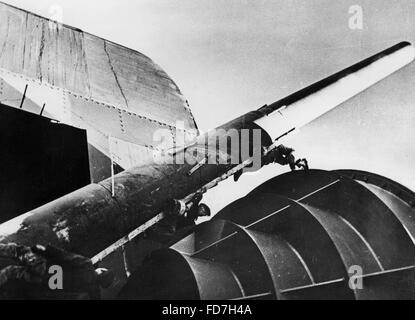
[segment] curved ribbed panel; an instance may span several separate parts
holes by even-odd
[[[65,124],[86,130],[89,145],[91,178],[92,182],[99,182],[111,176],[110,161],[106,158],[111,158],[123,169],[144,164],[151,160],[155,149],[164,149],[186,145],[195,139],[199,132],[188,103],[174,81],[153,61],[142,53],[72,27],[60,24],[21,9],[0,2],[0,101],[12,107],[20,108],[23,92],[27,95],[22,109],[37,114],[41,114]],[[162,130],[165,134],[162,143],[154,137]]]
[[[146,273],[141,274],[142,278],[138,290],[126,287],[123,294],[131,296],[131,291],[137,298],[148,299],[185,299],[189,297],[197,299],[208,300],[239,298],[244,296],[244,292],[238,279],[230,268],[224,264],[216,263],[212,261],[197,259],[171,249],[163,252],[163,255],[159,252],[149,256],[146,262],[150,271],[150,276]],[[180,277],[170,277],[171,268],[175,268],[175,273],[180,273]],[[215,279],[216,285],[211,286],[211,279]],[[145,291],[140,287],[145,282]],[[156,270],[162,273],[155,273]]]
[[[190,291],[183,296],[189,299],[196,296],[202,299],[415,299],[415,194],[396,183],[380,176],[358,171],[341,171],[331,172],[312,170],[308,172],[293,172],[275,178],[265,183],[243,198],[231,204],[219,213],[209,222],[197,226],[192,234],[175,244],[171,249],[187,266],[183,271],[173,267],[178,263],[167,263],[162,271],[168,274],[167,278],[187,278],[189,282],[182,287],[197,288],[197,293]],[[159,282],[152,289],[158,291],[172,290],[170,297],[175,299],[174,288],[169,286],[169,281]],[[137,280],[129,280],[135,284],[141,298],[146,297]],[[362,269],[362,274],[356,278],[355,267]],[[361,280],[363,287],[350,286],[350,283],[358,284]],[[193,276],[183,275],[190,270]],[[158,297],[153,291],[152,297]],[[137,272],[143,274],[144,269]]]

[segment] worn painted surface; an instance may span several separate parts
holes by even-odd
[[[29,84],[27,95],[29,102],[25,105],[31,112],[40,113],[41,108],[46,102],[46,114],[64,123],[88,130],[88,142],[105,155],[110,157],[109,138],[111,137],[152,150],[159,147],[153,136],[157,130],[169,130],[172,138],[165,142],[163,147],[172,147],[175,139],[177,125],[179,133],[185,133],[186,141],[192,140],[198,132],[189,107],[177,86],[169,76],[149,58],[138,52],[71,27],[62,25],[28,12],[0,3],[0,77],[5,89],[0,92],[0,100],[12,106],[18,107],[24,87]],[[131,154],[123,151],[115,157],[123,157],[131,158]],[[139,165],[141,158],[133,163]]]
[[[0,4],[0,67],[25,76],[60,88],[64,88],[74,94],[104,102],[174,126],[176,119],[184,119],[188,121],[192,118],[178,87],[161,68],[156,65],[151,59],[140,53],[74,28],[63,26],[22,10],[16,9],[4,4]],[[194,129],[194,123],[188,123],[187,128]]]

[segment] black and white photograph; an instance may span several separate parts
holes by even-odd
[[[253,317],[258,310],[258,301],[315,300],[415,300],[415,0],[3,0],[0,4],[0,301],[66,301],[81,300],[159,302],[152,312],[163,319]]]

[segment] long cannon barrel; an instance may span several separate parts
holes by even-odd
[[[8,243],[12,242],[24,245],[40,244],[57,246],[70,251],[91,257],[155,216],[163,209],[167,201],[174,199],[182,199],[232,169],[236,165],[232,164],[221,165],[211,164],[203,165],[195,174],[191,174],[195,163],[153,164],[132,168],[114,177],[114,191],[111,178],[98,184],[92,184],[75,192],[5,223],[0,226],[0,243]],[[310,122],[411,62],[415,56],[414,48],[408,43],[403,42],[273,104],[249,113],[218,128],[227,130],[258,129],[263,132],[262,146],[269,146],[277,138]],[[200,145],[205,147],[206,136],[200,136],[193,147]],[[201,160],[195,156],[194,162],[199,164]],[[215,138],[211,143],[217,143]]]
[[[216,148],[216,136],[209,133],[198,137],[192,148],[175,153],[174,158],[169,154],[161,156],[159,160],[127,170],[98,184],[92,184],[32,211],[0,225],[0,244],[13,243],[30,246],[35,244],[46,245],[53,245],[85,256],[92,257],[123,237],[159,214],[172,199],[182,199],[198,190],[208,183],[230,170],[235,164],[226,163],[218,164],[208,163],[191,175],[192,169],[205,157],[203,152],[193,153],[194,150]],[[254,124],[235,121],[233,127],[237,130],[245,129],[254,130],[262,130]],[[180,153],[186,153],[186,158],[181,161],[175,161],[180,157]],[[262,141],[270,142],[270,138],[265,137]],[[217,131],[226,134],[226,130]]]

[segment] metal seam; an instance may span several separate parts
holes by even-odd
[[[0,68],[0,73],[6,73],[15,77],[18,77],[25,80],[25,81],[37,83],[38,85],[48,87],[53,90],[62,91],[78,99],[82,99],[86,101],[90,101],[98,105],[104,106],[108,108],[112,108],[117,110],[150,122],[155,123],[161,126],[171,128],[169,129],[179,130],[190,134],[194,134],[193,130],[183,129],[179,128],[157,120],[126,110],[104,102],[98,101],[97,99],[90,97],[86,97],[81,94],[77,94],[69,90],[54,86],[47,83],[44,83],[38,80],[29,78],[25,76],[18,74],[2,68]]]

